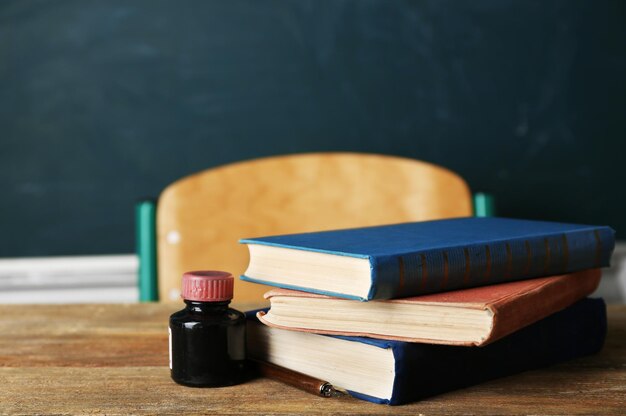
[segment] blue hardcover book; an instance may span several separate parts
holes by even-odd
[[[452,219],[289,235],[245,239],[239,240],[248,246],[250,253],[250,263],[241,280],[346,298],[365,300],[399,298],[572,272],[608,266],[614,246],[614,231],[609,227],[499,218],[458,218]]]
[[[492,379],[546,366],[598,352],[602,347],[606,333],[606,307],[602,299],[585,299],[515,333],[483,347],[450,346],[380,340],[369,338],[332,336],[286,330],[265,326],[254,319],[254,311],[248,314],[248,355],[326,381],[358,398],[377,403],[395,405],[407,403],[438,394],[473,385]]]

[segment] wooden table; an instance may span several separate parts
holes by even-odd
[[[369,414],[521,414],[624,414],[626,410],[626,306],[609,306],[609,331],[606,345],[600,354],[541,370],[528,372],[457,391],[409,405],[394,407],[373,404],[348,397],[333,399],[320,398],[267,379],[260,379],[238,386],[215,389],[185,388],[174,383],[169,377],[168,360],[167,321],[169,314],[180,307],[163,304],[130,304],[126,305],[0,305],[0,413],[57,414],[99,413],[110,414],[145,413],[278,414],[324,413]]]

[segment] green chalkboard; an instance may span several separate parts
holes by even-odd
[[[143,196],[156,196],[167,184],[186,174],[234,161],[277,154],[314,151],[359,151],[399,155],[433,162],[455,170],[466,178],[473,190],[494,193],[499,215],[611,225],[620,232],[626,231],[623,158],[626,153],[626,1],[223,1],[89,0],[29,1],[0,1],[0,189],[0,256],[15,256],[133,252],[134,202]]]

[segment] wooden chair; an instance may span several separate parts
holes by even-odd
[[[227,270],[237,277],[245,270],[248,260],[247,248],[237,243],[240,238],[366,226],[472,215],[471,195],[466,183],[455,173],[432,164],[404,158],[369,154],[343,153],[318,153],[272,157],[231,164],[203,171],[174,182],[161,193],[157,210],[157,240],[159,297],[161,301],[179,301],[181,274],[186,271],[201,269]],[[268,287],[235,280],[235,301],[259,301]]]

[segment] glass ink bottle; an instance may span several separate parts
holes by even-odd
[[[176,382],[183,385],[195,387],[216,387],[233,385],[244,381],[245,373],[245,314],[228,307],[233,295],[234,278],[230,273],[218,271],[195,271],[186,273],[182,276],[182,297],[186,303],[186,307],[170,316],[169,327],[169,344],[171,377]]]

